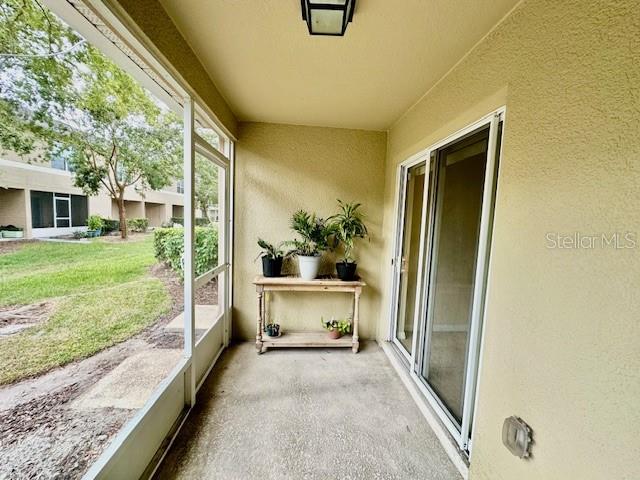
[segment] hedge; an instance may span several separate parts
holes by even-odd
[[[135,232],[140,232],[145,233],[148,227],[148,219],[144,218],[134,218],[130,219],[127,219],[127,226],[130,231]]]
[[[206,218],[202,217],[203,218],[196,218],[194,219],[196,227],[197,226],[208,226],[212,224],[209,220],[210,219]],[[184,218],[182,217],[172,217],[170,221],[173,225],[174,224],[184,225]]]
[[[120,223],[119,220],[108,219],[106,218],[102,218],[103,224],[102,230],[104,235],[105,234],[110,233],[114,231],[119,231],[120,227]]]
[[[183,273],[182,258],[184,250],[184,229],[180,227],[173,228],[158,228],[154,230],[154,253],[157,259],[166,263],[182,277]],[[194,260],[196,277],[215,267],[218,262],[218,232],[216,227],[195,227],[195,253]]]

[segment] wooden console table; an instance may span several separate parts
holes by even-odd
[[[258,304],[256,347],[259,353],[265,352],[267,348],[288,347],[351,347],[353,352],[357,354],[359,347],[358,327],[359,317],[359,301],[362,289],[367,284],[362,281],[343,281],[331,278],[327,279],[304,280],[299,277],[276,277],[272,278],[259,276],[253,282],[256,287]],[[269,291],[306,292],[337,292],[350,293],[354,294],[352,326],[352,334],[334,340],[328,337],[328,332],[316,332],[284,331],[280,337],[268,337],[264,331],[266,315],[266,305],[264,293]]]

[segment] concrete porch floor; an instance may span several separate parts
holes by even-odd
[[[246,343],[231,347],[223,356],[200,391],[197,405],[184,426],[155,478],[166,479],[315,479],[433,479],[452,480],[461,478],[377,343],[368,342],[357,356],[348,349],[311,349],[271,350],[262,355],[256,355],[254,344]]]

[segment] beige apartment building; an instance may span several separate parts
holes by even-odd
[[[87,216],[95,214],[105,218],[118,219],[118,211],[117,204],[105,190],[95,196],[86,196],[79,187],[74,186],[73,177],[69,164],[65,158],[55,158],[49,161],[31,157],[21,157],[12,152],[0,152],[0,225],[14,225],[24,230],[24,238],[40,238],[71,234],[76,230],[86,231]],[[183,217],[184,203],[182,181],[176,181],[160,191],[146,191],[142,197],[133,187],[126,188],[125,197],[127,218],[148,218],[150,227],[159,227],[173,217]]]

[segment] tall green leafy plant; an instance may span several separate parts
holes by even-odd
[[[338,199],[339,213],[328,218],[335,235],[336,239],[344,245],[344,263],[353,263],[355,260],[353,256],[354,245],[357,238],[364,238],[368,237],[368,230],[364,222],[364,216],[359,210],[362,204],[354,202],[348,203]]]
[[[256,260],[262,257],[266,257],[270,259],[275,259],[279,257],[284,257],[288,255],[288,252],[285,252],[283,248],[284,242],[277,244],[272,244],[263,239],[259,238],[257,242],[258,246],[262,249]]]
[[[293,214],[291,221],[291,227],[301,238],[286,243],[295,247],[291,253],[302,256],[319,256],[324,251],[328,249],[333,245],[330,242],[335,232],[335,227],[314,213],[309,213],[303,210],[299,210]]]

